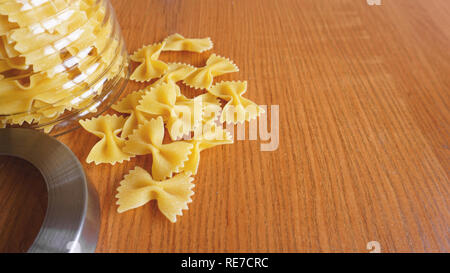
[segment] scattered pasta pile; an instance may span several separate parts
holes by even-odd
[[[176,215],[182,215],[182,210],[188,209],[187,205],[191,200],[194,185],[192,175],[197,174],[201,151],[219,145],[233,143],[233,138],[222,126],[224,122],[234,124],[257,118],[264,110],[249,100],[241,96],[247,91],[247,83],[239,81],[226,81],[214,84],[214,77],[238,71],[237,66],[228,59],[212,53],[202,68],[182,63],[166,63],[158,59],[162,51],[182,51],[201,52],[211,49],[213,45],[210,39],[187,39],[177,33],[166,38],[163,42],[145,46],[137,51],[131,56],[131,60],[140,63],[131,76],[132,81],[147,82],[158,79],[142,90],[133,92],[112,106],[113,110],[129,116],[107,115],[79,122],[83,128],[100,138],[88,155],[87,162],[115,164],[139,155],[153,155],[151,174],[138,166],[123,178],[117,190],[118,211],[123,212],[143,205],[155,199],[161,212],[172,222],[176,222]],[[190,99],[183,95],[177,83],[181,81],[192,88],[208,91]],[[166,128],[171,142],[163,143]],[[220,99],[227,102],[222,110]]]
[[[109,16],[105,1],[85,0],[22,0],[20,1],[0,1],[0,128],[9,125],[36,124],[48,133],[53,126],[44,126],[55,121],[66,111],[75,111],[87,109],[92,112],[96,112],[96,107],[89,108],[93,105],[93,98],[101,94],[105,82],[118,75],[124,58],[120,51],[120,40],[114,36],[114,19]]]

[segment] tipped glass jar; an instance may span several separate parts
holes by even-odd
[[[125,44],[111,4],[108,0],[0,0],[0,127],[28,127],[42,130],[53,135],[59,135],[78,127],[78,120],[98,115],[107,109],[120,95],[126,83],[128,75],[128,57]]]

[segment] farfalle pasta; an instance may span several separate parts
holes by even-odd
[[[166,38],[163,42],[145,46],[133,54],[132,59],[141,63],[132,74],[132,80],[145,81],[157,79],[143,89],[132,92],[112,106],[113,110],[129,116],[115,119],[109,127],[104,124],[102,128],[108,128],[110,138],[115,135],[118,149],[130,156],[152,155],[151,174],[145,169],[137,167],[124,177],[117,189],[117,204],[119,213],[140,207],[152,200],[156,200],[160,211],[172,222],[176,222],[178,215],[182,215],[182,210],[188,208],[187,203],[191,202],[192,190],[194,186],[192,176],[198,173],[201,152],[209,148],[234,142],[233,136],[223,128],[224,122],[233,124],[254,119],[265,111],[257,105],[242,96],[247,90],[247,81],[225,81],[214,84],[214,77],[225,74],[238,71],[237,66],[229,59],[211,53],[204,67],[199,68],[183,63],[166,63],[158,59],[162,51],[184,51],[201,52],[213,48],[210,38],[198,39],[186,38],[177,33]],[[197,89],[207,89],[204,93],[191,98],[184,96],[178,83],[181,82]],[[60,108],[49,108],[46,112],[46,116],[56,116]],[[165,126],[171,139],[164,141]],[[26,116],[20,119],[32,119],[36,117]],[[105,134],[95,133],[103,139]],[[108,117],[103,120],[108,123]],[[91,132],[96,131],[88,127]],[[121,131],[121,137],[117,136]],[[226,104],[222,107],[224,100]]]
[[[56,77],[52,79],[48,78],[45,74],[35,74],[30,76],[28,85],[24,85],[17,80],[3,79],[0,85],[0,114],[5,115],[24,112],[31,112],[33,101],[37,100],[49,103],[54,103],[61,99],[65,98],[68,95],[66,90],[59,88],[70,79],[66,74],[60,74]]]
[[[141,63],[134,71],[131,76],[130,79],[140,82],[145,82],[161,76],[168,70],[168,65],[162,61],[158,60],[160,54],[164,48],[165,42],[160,43],[146,46],[138,50],[129,58],[133,61]]]
[[[198,69],[183,81],[187,85],[196,89],[208,89],[212,85],[214,77],[229,73],[235,72],[239,71],[238,67],[231,61],[229,59],[219,56],[215,54],[211,54],[206,63],[204,67]]]
[[[225,130],[217,124],[217,120],[220,115],[221,105],[214,96],[208,93],[197,96],[195,99],[201,103],[202,107],[201,125],[194,130],[193,138],[188,142],[193,144],[193,149],[188,159],[184,164],[183,171],[190,172],[194,174],[197,174],[200,158],[200,152],[206,149],[225,144],[230,144],[234,142],[233,137]]]
[[[125,143],[124,151],[134,155],[139,155],[152,154],[153,159],[152,168],[152,174],[155,179],[162,180],[168,177],[171,177],[173,173],[179,172],[183,168],[185,160],[187,160],[193,146],[192,144],[183,141],[179,141],[167,144],[163,144],[164,132],[164,125],[162,117],[158,117],[139,126],[133,133]]]
[[[217,126],[215,123],[211,122],[209,123],[205,123],[203,127],[202,133],[200,136],[196,136],[193,140],[189,141],[193,146],[192,151],[188,159],[184,164],[183,171],[190,172],[193,174],[197,174],[199,164],[200,160],[200,152],[206,149],[225,144],[233,144],[233,139],[231,135],[221,127]]]
[[[220,102],[217,97],[216,97],[209,93],[205,93],[194,98],[197,104],[196,105],[200,104],[202,108],[201,118],[200,118],[202,125],[202,126],[206,124],[215,123],[218,119],[222,111],[221,105]],[[194,132],[197,128],[200,129],[202,127],[198,127],[194,128]]]
[[[140,167],[137,167],[125,176],[117,190],[118,194],[116,195],[118,208],[119,213],[142,206],[152,200],[156,200],[158,207],[162,214],[168,218],[174,224],[177,220],[176,216],[182,216],[182,210],[188,210],[187,204],[192,202],[191,197],[194,193],[192,189],[195,185],[192,183],[193,179],[190,173],[185,172],[177,175],[169,179],[161,181],[155,181],[149,173]]]
[[[177,95],[178,96],[182,95],[181,94],[180,88],[176,85],[174,84],[185,79],[197,69],[191,65],[180,63],[169,63],[167,72],[159,79],[152,84],[152,88],[160,84],[165,83],[169,83],[176,87]]]
[[[142,98],[137,109],[143,112],[153,115],[158,115],[163,117],[172,140],[178,139],[192,131],[198,124],[202,109],[196,105],[194,100],[178,95],[177,86],[173,83],[164,83],[152,88]]]
[[[138,128],[139,125],[151,120],[152,119],[157,117],[157,115],[153,115],[139,110],[137,108],[142,97],[147,91],[146,89],[133,92],[128,95],[120,101],[112,106],[112,109],[120,113],[130,114],[125,123],[120,137],[125,138],[129,136],[134,130]]]
[[[6,126],[25,125],[41,129],[47,132],[66,117],[94,112],[107,94],[121,92],[116,87],[124,81],[118,79],[124,76],[127,59],[123,42],[117,31],[118,25],[113,16],[106,17],[108,8],[106,1],[82,0],[44,0],[40,1],[23,0],[19,1],[0,1],[0,115]],[[66,126],[62,122],[60,128]]]
[[[171,35],[164,40],[165,42],[164,51],[188,51],[200,53],[209,50],[213,48],[213,44],[210,38],[186,38],[181,35],[177,33],[172,35]]]
[[[122,129],[125,123],[125,117],[114,115],[105,115],[100,117],[87,120],[81,120],[79,123],[84,129],[100,138],[100,141],[95,144],[87,157],[86,162],[89,163],[94,162],[95,164],[106,163],[114,164],[118,162],[121,163],[125,160],[129,160],[133,155],[124,151],[125,141],[117,135],[122,131]]]
[[[236,123],[241,123],[245,121],[249,121],[256,118],[262,113],[264,113],[263,109],[253,102],[241,96],[247,91],[247,82],[235,81],[223,81],[211,87],[208,92],[229,102],[223,108],[220,120],[221,122]]]
[[[9,22],[14,22],[22,27],[31,25],[33,23],[42,21],[49,17],[54,15],[58,13],[68,6],[66,0],[55,0],[51,1],[47,0],[38,1],[26,0],[22,0],[20,1],[4,1],[0,6],[0,14],[9,16]]]

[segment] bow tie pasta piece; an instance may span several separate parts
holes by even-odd
[[[226,131],[221,127],[218,126],[214,123],[207,123],[203,128],[203,134],[200,136],[195,138],[189,142],[193,144],[192,152],[189,156],[188,160],[184,164],[183,171],[187,172],[191,172],[193,174],[197,174],[199,164],[200,160],[200,152],[206,149],[214,147],[219,145],[230,144],[234,142],[232,136]]]
[[[196,89],[208,89],[212,85],[214,77],[229,73],[235,72],[239,71],[238,67],[230,60],[226,58],[219,56],[215,54],[211,54],[207,61],[205,66],[198,69],[183,81],[187,85]]]
[[[208,93],[205,93],[194,98],[194,100],[200,101],[202,106],[201,125],[195,128],[193,140],[188,142],[194,144],[192,151],[184,165],[183,171],[191,172],[196,175],[200,160],[200,152],[206,149],[216,146],[226,144],[230,144],[234,142],[232,136],[220,126],[216,122],[221,112],[221,108],[220,103],[216,97]]]
[[[152,87],[155,87],[160,84],[165,83],[175,83],[177,82],[185,79],[197,69],[191,65],[187,64],[179,63],[169,63],[167,72],[159,79],[152,84]],[[180,96],[181,94],[179,87],[177,85],[177,96]]]
[[[67,7],[67,2],[64,0],[40,1],[24,0],[19,1],[5,1],[2,3],[0,3],[0,14],[8,16],[9,21],[17,23],[21,27],[26,27],[38,22],[40,22],[50,17],[55,15]]]
[[[15,47],[16,43],[13,41],[9,41],[7,37],[8,36],[2,36],[1,39],[1,44],[2,50],[1,48],[2,53],[3,54],[1,54],[3,58],[11,58],[18,57],[20,54],[20,52],[15,49]]]
[[[19,51],[18,53],[14,48],[15,43],[9,43],[4,35],[0,40],[0,59],[5,63],[3,64],[9,66],[7,67],[3,67],[4,71],[10,70],[13,69],[23,70],[27,70],[31,67],[26,63],[26,61],[25,57],[21,56],[20,55]]]
[[[101,1],[95,0],[81,0],[79,3],[80,9],[84,11],[90,16],[87,17],[92,17],[95,12],[95,16],[97,16],[99,21],[102,22],[106,12],[105,5]]]
[[[41,117],[38,122],[38,126],[46,133],[48,133],[52,130],[55,125],[56,124],[48,124],[50,123],[59,117],[57,116],[49,118],[45,117]]]
[[[45,48],[40,48],[36,50],[26,54],[24,59],[27,66],[32,65],[34,72],[43,71],[48,72],[48,76],[52,77],[60,71],[53,71],[57,68],[63,63],[60,53],[55,51],[51,54],[44,54]]]
[[[194,98],[197,108],[199,104],[202,110],[200,116],[197,120],[196,127],[194,128],[194,132],[193,137],[195,138],[200,137],[203,133],[203,129],[211,125],[216,124],[220,116],[222,109],[220,102],[218,98],[209,93],[205,93]]]
[[[0,115],[6,115],[23,112],[29,111],[31,109],[33,98],[33,94],[30,96],[22,90],[18,91],[19,87],[15,81],[7,80],[2,80],[0,87]]]
[[[169,134],[172,140],[176,140],[192,131],[198,124],[202,109],[196,105],[195,101],[182,96],[177,96],[177,85],[174,83],[164,83],[152,88],[149,92],[143,96],[137,109],[144,112],[155,115],[159,115],[163,117],[166,123]]]
[[[142,206],[152,200],[156,200],[160,211],[173,223],[175,223],[177,215],[182,215],[182,210],[188,210],[187,204],[192,202],[191,197],[194,193],[192,190],[195,186],[192,182],[194,180],[190,173],[182,173],[177,175],[170,179],[162,181],[155,181],[149,173],[140,167],[136,167],[120,182],[120,186],[117,188],[118,194],[116,195],[118,208],[118,212],[120,213]]]
[[[0,73],[10,70],[11,68],[5,59],[0,59]]]
[[[39,100],[35,100],[33,103],[33,107],[36,112],[46,118],[57,118],[67,110],[72,112],[72,109],[85,109],[90,105],[94,103],[92,98],[96,95],[94,87],[88,90],[88,86],[86,83],[82,83],[67,90],[65,98],[53,103],[49,103]],[[90,109],[86,109],[90,112]]]
[[[36,112],[46,118],[53,118],[57,117],[62,114],[65,110],[69,108],[69,106],[67,105],[63,105],[55,106],[51,104],[47,104],[46,106],[39,107]],[[42,103],[45,104],[47,103]]]
[[[0,87],[0,114],[11,114],[31,111],[31,107],[34,100],[40,100],[49,103],[54,103],[64,98],[68,95],[68,90],[61,88],[69,79],[66,74],[63,73],[59,74],[52,78],[48,78],[45,73],[31,75],[29,85],[22,84],[21,82],[14,80],[2,80]]]
[[[218,119],[222,110],[220,102],[217,97],[216,97],[209,93],[205,93],[194,98],[194,100],[199,101],[201,102],[202,108],[202,113],[201,120],[202,124],[204,124],[214,122]]]
[[[201,120],[203,108],[203,104],[200,100],[190,99],[186,98],[186,97],[182,95],[177,97],[176,103],[173,109],[174,114],[168,119],[166,127],[172,140],[176,140],[181,138],[197,128],[201,124]]]
[[[112,26],[111,21],[105,18],[105,8],[100,2],[98,3],[92,2],[87,4],[87,8],[82,9],[88,19],[89,20],[83,20],[84,24],[83,29],[76,31],[69,35],[76,35],[78,31],[83,31],[82,35],[82,39],[77,39],[71,43],[67,47],[68,51],[73,55],[84,48],[94,45],[101,58],[103,58],[103,51],[108,47],[116,47],[110,44],[114,39],[110,38],[112,30]]]
[[[138,128],[139,124],[144,124],[145,122],[157,117],[158,116],[141,111],[136,108],[139,104],[139,102],[146,91],[145,89],[133,92],[128,95],[120,101],[113,105],[112,108],[116,111],[121,113],[130,114],[125,123],[120,137],[125,138],[129,136],[134,130]]]
[[[16,23],[9,22],[8,17],[9,16],[4,15],[0,15],[0,35],[3,36],[8,34],[8,32],[19,27]]]
[[[74,86],[68,89],[68,94],[65,98],[54,103],[47,103],[37,100],[33,104],[39,112],[47,111],[48,108],[59,109],[65,108],[64,109],[72,112],[72,109],[84,109],[96,102],[92,99],[98,94],[98,86],[94,86],[90,88],[86,82]],[[48,117],[48,114],[43,114]],[[92,110],[86,109],[90,112]]]
[[[137,130],[134,131],[132,135],[129,135],[129,140],[125,143],[124,151],[136,155],[152,154],[153,159],[152,172],[153,177],[158,180],[162,180],[168,177],[182,169],[186,160],[187,160],[193,146],[192,144],[183,141],[179,141],[168,144],[163,144],[164,132],[164,125],[162,117],[158,117],[139,126]]]
[[[114,115],[105,115],[97,118],[93,118],[89,120],[80,120],[79,123],[84,129],[102,139],[93,146],[86,160],[87,164],[93,162],[97,165],[101,163],[109,163],[113,165],[117,162],[121,163],[125,160],[129,160],[132,156],[131,154],[127,153],[122,150],[125,144],[125,140],[117,136],[125,123],[125,117]]]
[[[155,78],[161,77],[168,69],[168,65],[162,61],[158,60],[160,54],[164,47],[165,43],[162,43],[145,46],[134,53],[130,58],[133,61],[141,63],[134,71],[130,77],[130,79],[140,82],[144,82],[149,81]]]
[[[84,12],[77,11],[72,13],[70,17],[59,25],[60,28],[64,28],[59,32],[49,31],[49,30],[37,32],[34,27],[30,28],[21,28],[11,31],[9,38],[13,41],[17,42],[15,49],[22,53],[26,53],[39,48],[43,48],[46,46],[54,43],[55,45],[63,39],[68,39],[69,35],[74,35],[79,32],[84,35],[83,31],[85,27],[82,27],[89,21]],[[55,26],[59,26],[56,23]]]
[[[137,107],[138,110],[154,115],[163,116],[166,121],[170,116],[173,109],[172,109],[176,102],[177,96],[176,84],[168,83],[166,84],[161,84],[151,88],[150,90],[144,94]]]
[[[44,27],[46,31],[52,33],[56,32],[60,34],[67,35],[74,31],[74,25],[82,26],[83,23],[88,21],[90,17],[87,16],[86,12],[81,10],[77,7],[69,7],[60,14],[56,18],[51,18],[39,24]]]
[[[95,26],[99,23],[95,21],[95,20],[91,18],[82,28],[82,33],[79,29],[71,33],[70,35],[75,36],[81,35],[80,36],[80,38],[73,40],[68,40],[70,41],[67,46],[67,50],[74,56],[78,54],[81,51],[85,49],[94,45],[95,47],[95,42],[99,40],[101,40],[101,38],[96,36],[94,33]]]
[[[50,125],[42,126],[42,130],[45,131],[43,132],[47,134],[51,132],[55,125],[53,124],[54,125]]]
[[[44,32],[36,34],[31,30],[24,28],[14,30],[11,35],[13,41],[17,41],[15,48],[20,51],[25,58],[27,65],[33,65],[33,71],[46,71],[50,76],[73,67],[82,60],[92,62],[94,61],[86,55],[91,51],[96,40],[102,40],[93,34],[95,26],[100,24],[92,18],[88,19],[84,13],[76,12],[69,19],[72,21],[68,21],[69,26],[64,33],[53,32],[53,33]],[[66,59],[61,59],[61,52],[66,50],[73,56]]]
[[[187,51],[200,53],[209,50],[213,48],[213,44],[210,38],[201,38],[203,39],[195,38],[186,38],[181,35],[177,33],[167,37],[165,40],[166,44],[163,50],[166,51]]]
[[[99,51],[103,49],[108,46],[108,45],[110,34],[113,30],[113,24],[109,21],[107,21],[106,24],[102,25],[102,24],[97,25],[94,31],[95,36],[99,38],[95,41],[94,45]],[[99,22],[103,22],[103,18],[99,21]]]
[[[38,28],[42,30],[36,31],[35,27],[29,28],[21,28],[11,31],[10,35],[11,41],[16,41],[16,44],[14,48],[27,58],[30,55],[34,55],[34,59],[41,58],[41,64],[50,55],[58,54],[61,50],[66,49],[74,56],[78,51],[94,44],[96,37],[94,34],[94,30],[100,23],[95,20],[95,18],[88,18],[84,12],[74,11],[65,21],[57,26],[61,31],[49,31],[48,27],[44,27],[40,23]],[[27,63],[32,63],[30,59]]]
[[[245,121],[249,121],[256,118],[262,113],[264,113],[264,109],[263,109],[253,102],[241,96],[247,91],[247,82],[235,81],[225,81],[216,84],[209,89],[208,90],[211,94],[227,101],[228,102],[223,109],[220,121],[230,123],[241,123]]]
[[[32,124],[34,122],[39,120],[41,116],[40,115],[35,113],[31,114],[27,113],[20,113],[22,114],[17,114],[9,116],[7,121],[8,121],[9,124],[16,124],[21,126],[24,123]]]
[[[95,39],[94,45],[96,49],[96,54],[105,64],[109,64],[113,63],[116,59],[120,65],[122,62],[122,54],[116,52],[116,50],[120,44],[118,40],[110,37],[113,30],[110,28],[105,26],[99,33],[94,35]],[[117,68],[112,66],[112,70]],[[107,24],[111,26],[111,23]]]

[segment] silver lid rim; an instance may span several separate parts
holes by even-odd
[[[78,159],[68,147],[54,138],[32,129],[13,128],[0,129],[0,155],[7,155],[21,158],[33,164],[41,173],[46,183],[48,195],[48,202],[46,214],[40,230],[35,240],[27,252],[40,253],[46,252],[57,253],[75,253],[79,252],[90,253],[94,252],[97,244],[100,222],[100,211],[98,197],[94,187],[90,184]]]

